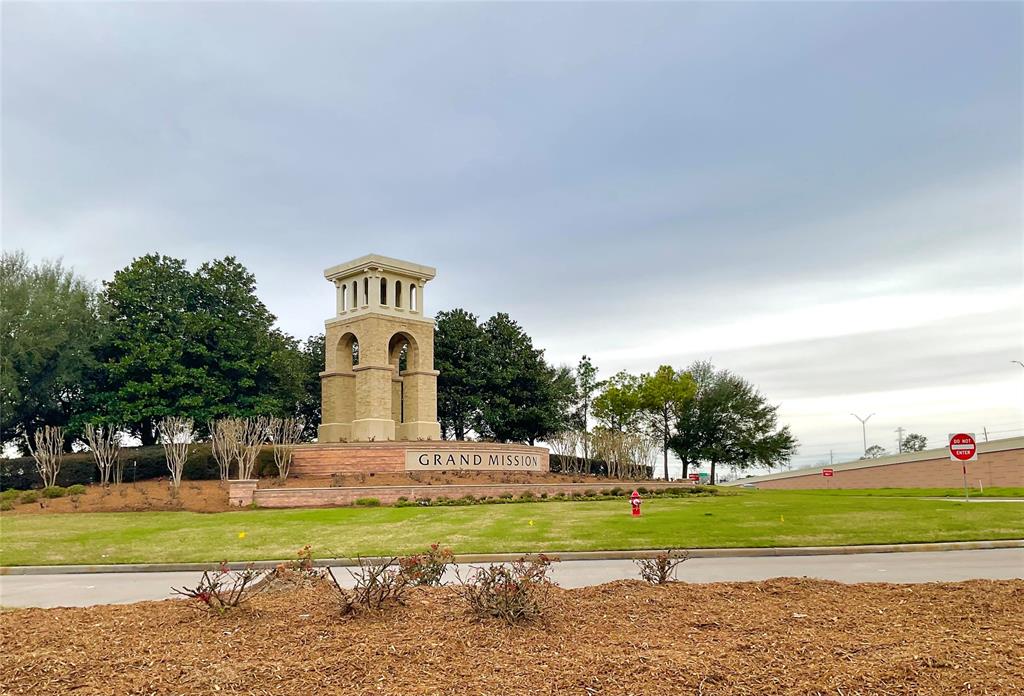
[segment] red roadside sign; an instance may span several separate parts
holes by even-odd
[[[831,468],[823,468],[822,471],[822,476],[825,477],[833,477],[834,475],[834,470]]]
[[[973,433],[957,433],[949,435],[949,445],[950,459],[964,462],[977,460],[977,444]]]
[[[701,479],[700,478],[699,474],[693,473],[692,473],[688,475],[688,479],[692,481],[698,481]]]

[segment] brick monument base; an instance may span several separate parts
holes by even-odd
[[[547,448],[513,444],[481,442],[431,440],[427,441],[402,441],[312,444],[296,446],[290,471],[292,476],[301,478],[328,477],[336,474],[425,472],[458,471],[547,473],[549,469],[549,452]]]

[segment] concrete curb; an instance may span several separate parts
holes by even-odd
[[[872,553],[929,552],[1017,548],[1024,548],[1024,540],[1014,540],[894,544],[820,547],[707,548],[703,549],[687,549],[690,558],[731,558],[742,557],[848,555]],[[41,575],[162,572],[198,572],[219,568],[219,563],[170,563],[160,564],[71,565],[0,567],[0,575]],[[630,560],[651,557],[663,551],[656,549],[639,550],[566,552],[550,551],[542,552],[563,561],[614,560]],[[468,554],[455,556],[455,562],[462,564],[508,562],[520,557],[526,552],[493,554]],[[295,559],[243,562],[228,562],[228,567],[233,570],[242,569],[250,565],[256,568],[271,568]],[[318,559],[314,565],[340,567],[356,565],[355,559]]]

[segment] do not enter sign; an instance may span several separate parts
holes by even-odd
[[[822,469],[822,476],[825,477],[833,477],[834,475],[834,470],[831,468],[826,468]]]
[[[949,445],[950,459],[958,461],[977,461],[977,447],[975,438],[973,433],[957,433],[949,435]]]

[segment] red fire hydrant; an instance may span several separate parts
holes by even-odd
[[[632,512],[632,516],[641,516],[641,506],[642,500],[638,492],[639,491],[634,490],[631,495],[630,500]]]

